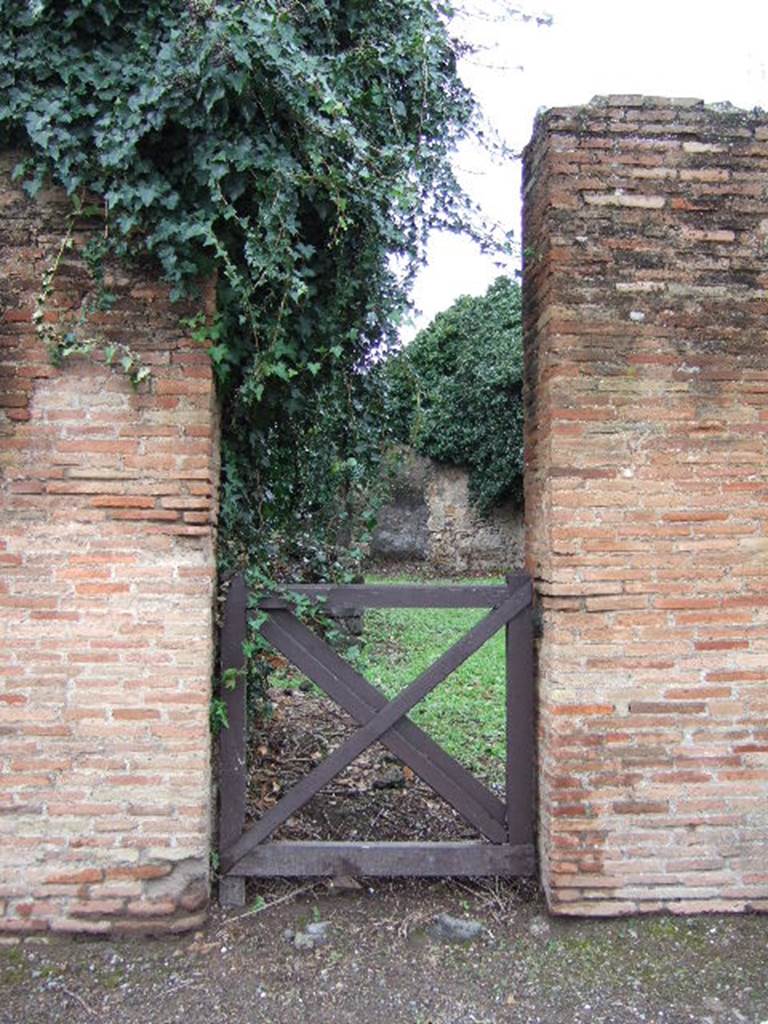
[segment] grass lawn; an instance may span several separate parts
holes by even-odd
[[[410,712],[411,718],[458,760],[487,781],[501,783],[504,778],[505,734],[505,664],[504,633],[502,629]],[[372,609],[366,611],[360,671],[390,698],[426,668],[487,613],[486,609]],[[401,578],[371,576],[367,583],[400,583],[411,581]],[[472,580],[473,583],[497,583],[501,580]]]
[[[411,711],[410,717],[450,754],[488,783],[503,784],[505,753],[505,654],[503,628],[433,690],[431,694]],[[355,668],[388,697],[392,697],[436,660],[491,609],[369,609],[365,611],[363,635],[356,645]],[[295,686],[305,678],[297,669],[289,666],[271,675],[271,686]],[[372,575],[365,582],[387,584],[413,582],[447,582]],[[500,579],[472,579],[472,583],[501,583]],[[313,683],[310,690],[320,699],[328,699]]]

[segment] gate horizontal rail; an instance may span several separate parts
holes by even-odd
[[[249,597],[243,576],[233,579],[226,602],[221,642],[221,674],[235,670],[239,682],[223,691],[230,726],[219,735],[220,788],[219,835],[222,882],[219,893],[224,902],[240,905],[244,899],[244,881],[247,876],[401,875],[531,875],[534,869],[533,822],[534,764],[531,587],[528,577],[517,573],[502,586],[364,585],[293,585],[286,588],[291,594],[318,601],[331,613],[366,608],[488,608],[492,610],[391,701],[293,615],[290,601],[275,594],[258,595],[253,603],[268,615],[260,630],[269,643],[310,678],[357,721],[358,729],[256,821],[246,829],[247,768],[244,657]],[[274,841],[269,836],[366,749],[379,740],[460,813],[486,839],[472,842],[359,843]],[[506,801],[502,801],[407,717],[409,711],[502,627],[506,632],[507,720]]]

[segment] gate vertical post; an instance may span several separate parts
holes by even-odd
[[[231,582],[226,601],[221,636],[221,676],[233,669],[238,673],[234,687],[221,685],[220,695],[226,706],[228,727],[222,729],[219,736],[219,849],[224,850],[239,838],[243,830],[245,822],[247,783],[246,762],[246,739],[247,733],[245,664],[243,645],[246,639],[248,594],[244,576],[240,573]],[[245,902],[245,878],[240,876],[223,876],[219,883],[219,896],[221,904],[231,906],[243,906]]]
[[[507,624],[505,630],[506,656],[506,797],[508,841],[513,845],[532,844],[534,839],[535,775],[534,710],[534,681],[532,607],[530,603]],[[525,574],[515,574],[506,578],[511,591],[529,579]]]

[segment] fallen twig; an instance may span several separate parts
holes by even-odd
[[[69,997],[78,1001],[85,1011],[92,1016],[96,1016],[96,1011],[77,993],[72,991],[61,983],[61,990]]]
[[[217,929],[217,933],[236,923],[244,918],[258,914],[313,890],[324,883],[315,881],[307,885],[302,886],[290,891],[275,899],[253,907],[227,920]]]

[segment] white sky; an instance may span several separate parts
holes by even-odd
[[[522,22],[503,12],[504,0],[456,0],[466,13],[455,22],[455,32],[484,49],[461,65],[461,75],[475,93],[493,125],[512,149],[519,152],[529,139],[535,114],[539,108],[587,103],[594,95],[616,93],[697,97],[709,102],[728,101],[741,108],[768,107],[768,0],[732,0],[728,3],[698,0],[542,0],[543,5],[520,3],[529,14],[546,13],[554,18],[550,28]],[[402,331],[406,340],[461,294],[481,294],[500,271],[514,272],[515,262],[501,269],[467,240],[448,234],[435,234],[430,244],[428,265],[417,280],[412,297],[422,313],[413,326]],[[459,153],[455,162],[464,186],[485,211],[519,236],[520,208],[520,168],[517,160],[496,168],[473,150]]]

